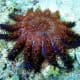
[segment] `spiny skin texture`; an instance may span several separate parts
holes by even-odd
[[[16,20],[16,24],[12,25],[10,25],[0,24],[0,28],[5,30],[9,32],[9,34],[0,34],[0,39],[11,40],[17,41],[13,49],[9,52],[8,59],[13,60],[14,60],[17,55],[18,55],[20,51],[23,51],[24,55],[25,62],[26,66],[26,68],[31,70],[35,70],[35,72],[38,72],[40,70],[42,62],[46,59],[49,63],[55,66],[59,66],[57,62],[57,56],[60,56],[64,63],[67,69],[72,69],[73,67],[73,61],[71,57],[67,54],[67,50],[71,48],[75,48],[79,46],[80,44],[80,37],[79,35],[74,33],[69,27],[72,27],[75,24],[68,23],[69,22],[60,21],[60,16],[58,11],[54,12],[56,13],[51,13],[49,9],[46,9],[43,13],[40,9],[36,9],[36,11],[30,10],[29,9],[25,15],[22,15],[25,13],[23,13],[20,15],[11,15],[9,16],[15,20]],[[68,25],[70,24],[70,26]]]

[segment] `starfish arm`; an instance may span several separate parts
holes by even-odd
[[[26,55],[27,54],[29,53],[24,52],[24,57],[25,65],[28,70],[31,69],[31,64],[30,66],[31,62],[29,61],[32,61],[30,57],[31,56]],[[30,53],[28,54],[30,55]],[[24,50],[25,52],[25,49]],[[29,52],[29,51],[28,50],[28,52]]]
[[[32,45],[33,39],[35,35],[35,33],[28,32],[27,36],[26,39],[27,37],[23,51],[23,52],[25,56],[24,59],[25,59],[25,63],[27,59],[26,67],[28,70],[30,68],[31,70],[33,68],[33,64],[32,55]],[[28,65],[27,63],[29,63],[29,68],[28,69]]]
[[[21,23],[17,23],[12,25],[0,24],[0,28],[10,32],[13,32],[19,30],[19,29],[25,27],[21,25],[23,24]]]
[[[60,18],[60,14],[59,11],[54,12],[56,13],[51,14],[50,18],[54,21],[57,20],[61,19]]]
[[[26,40],[26,36],[25,38],[26,35],[23,35],[23,36],[17,39],[16,42],[16,43],[13,49],[9,52],[8,59],[10,60],[14,60],[15,58],[23,48]]]
[[[80,39],[80,34],[78,34],[74,32],[71,30],[68,29],[65,31],[68,36],[74,39]]]
[[[51,13],[49,9],[46,9],[43,14],[45,17],[49,17]]]
[[[67,48],[66,47],[63,43],[62,40],[61,40],[59,35],[55,34],[56,35],[52,37],[52,42],[53,48],[56,52],[58,56],[59,55],[62,59],[64,61],[64,65],[69,68],[73,67],[72,66],[72,63],[75,61],[73,60],[72,59],[66,52]],[[53,33],[53,35],[54,35],[54,34]]]
[[[22,23],[15,23],[17,24],[13,24],[11,27],[15,30],[17,30],[25,27],[24,26]]]
[[[66,27],[71,28],[75,26],[75,22],[66,22]]]
[[[70,55],[66,52],[62,53],[57,54],[61,57],[61,58],[64,63],[65,66],[68,70],[72,70],[73,66],[73,63],[74,61],[71,56],[68,56]]]
[[[10,26],[12,25],[0,24],[0,28],[10,32],[13,32],[17,30],[18,29],[13,29],[15,28]]]
[[[13,33],[11,34],[0,34],[0,39],[8,40],[6,41],[12,40],[12,41],[17,39],[18,38],[20,33],[16,34],[18,33]]]
[[[26,12],[28,13],[26,14],[31,16],[30,13],[32,13],[34,14],[34,17],[36,17],[36,15],[41,17],[42,13],[41,9],[37,8],[34,13],[33,12],[33,10],[29,10],[29,12]]]
[[[33,63],[33,67],[35,70],[35,72],[39,72],[41,67],[42,62],[44,61],[44,57],[42,53],[41,52],[41,42],[42,40],[41,39],[42,37],[40,33],[39,33],[33,41],[32,50],[32,55]]]
[[[80,36],[76,34],[71,30],[65,26],[58,24],[56,26],[56,30],[53,31],[60,36],[60,38],[64,44],[67,48],[75,48],[79,46],[80,44]],[[55,35],[54,34],[54,36],[55,36]]]
[[[10,40],[15,40],[20,37],[26,33],[25,30],[20,30],[13,32],[9,34],[0,34],[0,39],[4,39],[9,41]]]
[[[74,31],[69,31],[69,34],[66,30],[66,32],[64,32],[64,37],[62,39],[63,43],[71,48],[75,48],[79,46],[80,46],[80,35],[79,35],[75,33],[72,32]]]
[[[32,69],[33,61],[32,62],[31,50],[32,52],[31,42],[29,43],[30,42],[26,42],[23,50],[25,63],[26,69]]]
[[[9,40],[16,40],[18,38],[23,36],[24,35],[28,33],[24,30],[22,29],[20,30],[19,30],[9,34]]]
[[[60,21],[58,18],[55,22],[58,24],[56,25],[61,25],[63,29],[64,27],[65,29],[65,27],[69,29],[70,28],[71,28],[75,26],[75,22],[72,22]]]
[[[57,33],[57,31],[53,32],[55,33],[50,33],[49,35],[51,42],[52,46],[56,53],[56,49],[58,48],[59,53],[60,52],[64,52],[65,49],[66,51],[66,47],[63,43],[61,39],[60,34]],[[57,45],[58,45],[59,46],[57,46]]]
[[[12,20],[18,21],[18,22],[23,20],[25,17],[24,18],[23,14],[18,15],[20,14],[15,14],[11,13],[13,14],[9,14],[9,18],[14,19]]]
[[[8,34],[0,34],[0,39],[3,39],[8,40],[9,37]]]
[[[47,59],[49,63],[55,66],[59,67],[58,63],[57,62],[57,58],[56,60],[57,55],[53,48],[52,49],[51,38],[49,34],[47,36],[47,33],[44,37],[44,48],[46,56]]]
[[[60,33],[59,30],[57,30],[55,31],[56,35],[58,35],[60,40],[62,40],[60,41],[61,43],[63,43],[63,45],[65,45],[67,48],[72,48],[73,47],[70,42],[71,41],[71,38],[65,33],[65,31],[62,30]],[[57,40],[58,40],[58,39]],[[61,41],[62,41],[62,42]]]

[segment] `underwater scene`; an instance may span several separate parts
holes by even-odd
[[[80,80],[80,0],[0,0],[0,80]]]

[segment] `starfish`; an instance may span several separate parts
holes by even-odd
[[[44,10],[46,11],[41,11],[41,9],[37,9],[34,11],[31,9],[29,9],[24,16],[24,13],[20,14],[13,14],[9,15],[10,17],[11,18],[16,21],[16,24],[11,25],[5,24],[0,24],[0,28],[4,30],[10,32],[7,34],[0,34],[0,39],[2,39],[10,41],[12,40],[16,42],[16,43],[13,49],[9,52],[8,57],[9,60],[14,60],[17,55],[22,51],[23,51],[25,64],[27,70],[35,70],[35,72],[36,72],[40,71],[41,65],[42,64],[44,60],[46,60],[52,65],[59,67],[59,65],[57,61],[57,56],[60,56],[66,67],[66,69],[71,69],[73,68],[73,64],[74,60],[72,58],[67,52],[68,49],[75,48],[79,46],[80,46],[80,35],[75,33],[75,32],[70,29],[71,28],[76,24],[74,22],[70,22],[62,21],[60,20],[60,16],[59,11],[54,12],[56,13],[50,13],[52,12],[48,9]]]

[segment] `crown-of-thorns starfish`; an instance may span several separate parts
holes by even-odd
[[[12,25],[0,24],[0,28],[5,30],[9,32],[9,34],[0,34],[0,39],[4,39],[9,41],[14,40],[12,41],[16,41],[16,43],[13,49],[9,52],[8,57],[8,59],[13,60],[18,55],[20,51],[23,51],[24,55],[25,62],[26,66],[26,68],[31,70],[34,69],[36,73],[37,72],[40,71],[41,66],[42,62],[46,59],[49,63],[55,66],[58,66],[59,68],[59,64],[57,62],[57,56],[60,56],[64,63],[67,69],[71,69],[73,66],[73,61],[71,57],[67,54],[67,50],[71,48],[75,48],[79,46],[80,44],[80,36],[72,31],[71,29],[70,31],[70,27],[74,26],[74,21],[73,23],[69,22],[61,21],[60,18],[59,12],[57,11],[54,13],[50,13],[52,12],[48,9],[46,9],[43,13],[40,9],[36,9],[34,12],[31,8],[31,10],[28,10],[26,14],[24,16],[23,13],[20,15],[18,14],[10,15],[11,19],[12,17],[16,22],[16,24]]]

